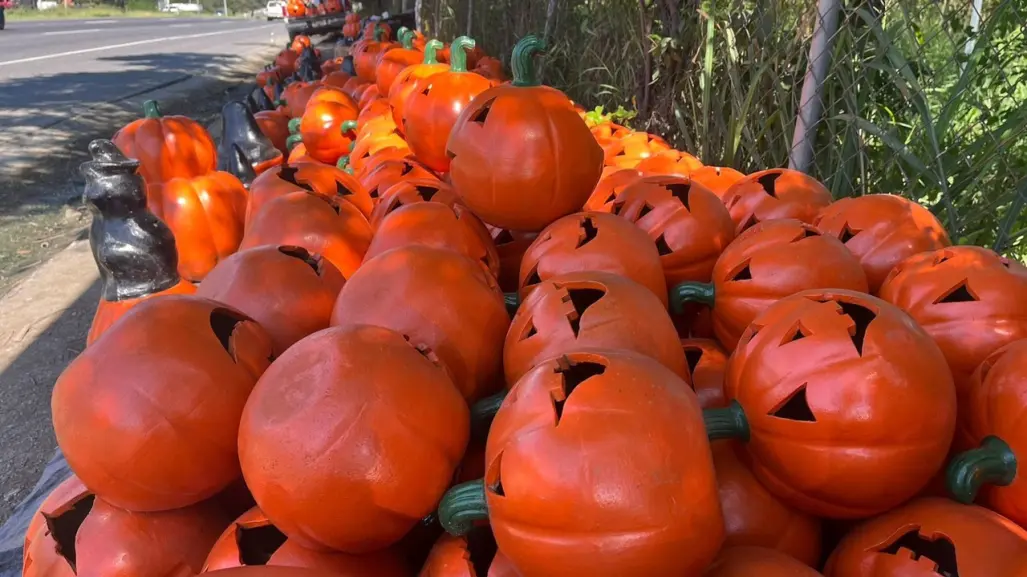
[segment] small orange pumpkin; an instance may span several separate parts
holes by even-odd
[[[143,104],[144,118],[133,121],[116,132],[112,138],[113,143],[128,157],[140,161],[139,172],[150,186],[175,178],[192,178],[205,175],[215,170],[217,161],[214,141],[203,126],[185,116],[163,116],[156,101],[148,100]]]
[[[789,169],[770,169],[750,174],[730,187],[722,197],[724,203],[736,224],[736,232],[740,233],[760,222],[776,219],[797,219],[806,223],[813,223],[819,211],[830,204],[832,200],[830,192],[817,180],[801,172]]]

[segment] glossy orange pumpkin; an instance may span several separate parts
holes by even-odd
[[[276,526],[298,545],[354,553],[374,552],[397,542],[424,516],[432,511],[448,485],[466,449],[469,427],[468,407],[429,348],[413,336],[374,326],[352,326],[322,330],[294,345],[270,367],[253,390],[242,416],[239,435],[240,459],[246,480],[259,506]]]
[[[498,551],[493,540],[487,536],[477,537],[480,533],[488,531],[484,528],[466,537],[457,537],[445,534],[433,546],[420,572],[417,577],[522,577],[502,552]],[[480,543],[487,539],[492,543]]]
[[[363,174],[360,178],[361,183],[372,199],[379,199],[383,193],[396,184],[404,180],[413,179],[438,179],[429,169],[412,157],[407,156],[397,159],[386,159],[369,169],[365,162]]]
[[[405,105],[411,94],[417,89],[419,82],[436,74],[449,70],[448,64],[440,64],[436,59],[436,50],[442,47],[442,43],[436,39],[432,39],[425,45],[423,61],[419,64],[408,67],[398,74],[392,84],[387,95],[393,118],[400,132],[404,134]]]
[[[299,126],[299,132],[310,156],[326,164],[335,164],[339,158],[349,153],[351,145],[354,141],[358,108],[350,103],[328,102],[320,102],[306,107]]]
[[[139,172],[150,186],[175,178],[192,178],[205,175],[216,169],[216,149],[212,139],[204,127],[186,116],[163,116],[156,101],[150,100],[143,104],[144,118],[133,121],[116,132],[112,138],[115,145],[127,156],[140,162]]]
[[[210,300],[192,296],[170,295],[140,303],[77,357],[58,378],[52,396],[53,425],[57,441],[70,466],[88,488],[113,505],[135,511],[162,511],[187,506],[211,497],[234,481],[239,475],[236,441],[239,414],[256,380],[273,358],[270,337],[258,324],[237,311]]]
[[[874,194],[864,196],[845,198],[822,209],[815,222],[818,229],[827,234],[838,237],[859,259],[867,275],[871,292],[876,294],[889,272],[904,259],[918,253],[939,249],[952,245],[943,226],[927,209],[900,196],[888,194]]]
[[[405,156],[411,153],[406,141],[396,133],[373,135],[357,141],[348,158],[349,166],[355,171],[359,173],[363,172],[367,163],[380,153],[389,149],[395,149],[395,154]]]
[[[259,508],[254,507],[243,514],[227,527],[210,550],[203,567],[203,573],[239,567],[259,565],[322,569],[334,572],[342,577],[359,577],[363,575],[372,575],[384,577],[407,577],[409,572],[398,556],[389,550],[360,555],[354,555],[338,552],[323,552],[305,548],[288,539],[271,522]]]
[[[474,522],[487,516],[499,547],[525,577],[661,575],[696,575],[713,559],[725,536],[710,452],[695,396],[682,379],[655,361],[638,354],[612,351],[576,352],[542,363],[517,382],[497,413],[488,437],[485,478],[451,488],[439,505],[439,520],[451,534],[465,534]],[[543,537],[560,534],[559,540]]]
[[[435,202],[419,202],[398,207],[385,216],[375,230],[375,234],[365,256],[365,261],[394,248],[411,245],[422,245],[451,250],[472,260],[484,263],[493,277],[499,274],[499,258],[489,232],[477,217],[466,208],[458,204],[449,205]]]
[[[416,65],[422,62],[424,55],[421,50],[416,50],[413,45],[413,32],[405,28],[399,28],[398,35],[401,44],[400,48],[393,48],[383,53],[378,62],[375,73],[376,86],[380,95],[387,97],[392,85],[399,73],[409,66]]]
[[[697,182],[705,186],[722,199],[729,188],[746,177],[744,174],[730,167],[703,166],[690,171],[688,175],[693,182]]]
[[[197,294],[228,305],[253,318],[268,332],[274,345],[275,353],[279,355],[303,337],[328,327],[331,313],[335,300],[345,281],[341,273],[327,260],[300,247],[288,246],[262,246],[236,253],[215,267],[199,286]]]
[[[557,219],[580,210],[599,181],[602,170],[602,151],[565,95],[558,90],[539,84],[531,58],[545,46],[540,39],[528,35],[515,46],[512,58],[513,81],[482,93],[463,111],[453,127],[446,150],[451,162],[450,168],[454,189],[464,203],[489,224],[514,230],[539,231]]]
[[[734,238],[734,225],[729,213],[716,195],[701,185],[680,176],[644,176],[627,185],[611,207],[612,212],[636,224],[653,239],[660,255],[668,286],[673,286],[686,281],[709,282],[716,262],[725,248]]]
[[[626,187],[640,178],[644,175],[635,169],[620,169],[612,167],[604,167],[602,175],[585,205],[583,209],[591,211],[611,212],[615,201]]]
[[[692,172],[703,167],[702,163],[695,157],[687,153],[671,149],[653,154],[645,158],[641,158],[636,164],[630,162],[626,164],[634,164],[634,168],[642,172],[684,176],[690,176]]]
[[[309,252],[319,254],[333,265],[348,279],[359,266],[370,243],[372,232],[362,213],[350,203],[304,191],[299,191],[286,194],[266,202],[253,218],[240,246],[240,250],[263,246],[300,246]]]
[[[670,145],[661,137],[644,132],[630,132],[621,138],[612,140],[603,146],[604,156],[604,163],[608,166],[613,166],[623,169],[635,168],[638,163],[651,157],[671,150]]]
[[[538,234],[529,232],[517,232],[486,225],[493,239],[500,261],[500,272],[498,278],[500,288],[506,293],[516,293],[519,285],[519,279],[520,265],[524,255]]]
[[[283,111],[277,110],[268,110],[255,113],[254,116],[262,133],[270,140],[277,150],[285,156],[288,152],[286,141],[290,134],[288,126],[290,118]]]
[[[536,285],[557,275],[569,272],[594,270],[615,273],[631,279],[646,287],[665,304],[667,297],[667,289],[659,254],[654,243],[643,231],[626,220],[610,214],[591,212],[570,215],[557,220],[539,234],[526,251],[520,264],[519,295],[523,301]]]
[[[764,486],[789,505],[813,515],[835,518],[863,518],[889,510],[916,495],[937,472],[946,457],[956,427],[956,392],[939,348],[916,323],[896,307],[869,295],[843,290],[807,290],[782,299],[759,314],[742,336],[731,358],[725,380],[725,395],[731,404],[727,409],[708,409],[706,424],[711,439],[730,437],[745,441],[754,474]]]
[[[801,172],[789,169],[771,169],[750,174],[730,187],[721,197],[736,224],[736,232],[740,233],[760,222],[778,219],[796,219],[806,223],[813,223],[819,211],[830,204],[832,200],[830,192],[817,180]]]
[[[284,108],[284,112],[292,118],[299,118],[303,116],[308,102],[315,92],[322,87],[319,83],[313,82],[295,81],[288,85],[283,92],[281,100]]]
[[[775,550],[761,547],[736,547],[730,546],[725,548],[703,574],[704,577],[822,577],[820,573],[813,569],[807,564],[803,564],[788,556]]]
[[[71,577],[75,575],[88,575],[100,577],[142,577],[152,575],[168,575],[184,567],[193,573],[199,572],[206,554],[229,519],[216,503],[210,501],[171,511],[144,513],[134,513],[115,507],[95,496],[73,475],[60,484],[44,501],[33,517],[26,535],[23,553],[23,577]]]
[[[417,158],[435,171],[448,172],[450,165],[450,156],[447,142],[461,114],[477,96],[493,86],[493,81],[467,70],[466,49],[474,47],[474,41],[464,35],[453,41],[453,57],[449,70],[434,74],[418,84],[416,90],[411,92],[403,106],[403,133]]]
[[[645,287],[627,278],[611,273],[595,271],[584,271],[556,275],[536,286],[514,315],[504,345],[504,368],[507,386],[512,387],[523,375],[542,362],[570,352],[585,349],[612,349],[630,351],[651,357],[685,380],[688,376],[687,365],[677,334],[662,302]]]
[[[348,281],[336,302],[332,317],[332,326],[350,326],[361,324],[384,326],[400,332],[427,346],[450,372],[459,391],[469,400],[475,400],[502,387],[502,344],[510,321],[495,280],[481,261],[473,261],[453,251],[424,246],[410,245],[385,252],[366,262]]]
[[[782,298],[806,289],[836,288],[867,292],[866,276],[857,259],[834,237],[822,235],[812,226],[793,219],[762,222],[745,231],[724,250],[714,265],[711,283],[686,282],[671,288],[671,304],[680,312],[682,303],[697,302],[711,307],[714,332],[718,340],[728,351],[732,351],[742,333],[758,314]]]
[[[396,45],[388,41],[388,35],[385,29],[387,25],[376,23],[369,24],[373,32],[367,36],[373,38],[360,45],[355,44],[351,50],[355,72],[360,80],[367,83],[373,83],[375,79],[375,73],[378,60],[385,51],[392,48]]]
[[[217,263],[235,252],[241,242],[247,202],[247,192],[240,180],[227,172],[218,171],[189,179],[177,178],[148,187],[148,206],[155,215],[166,223],[175,236],[179,254],[178,267],[181,277],[193,282],[200,282]]]
[[[724,397],[724,379],[727,362],[727,354],[715,340],[700,338],[684,338],[680,340],[689,371],[691,384],[697,395],[700,405],[704,409],[726,407],[728,403]]]
[[[905,310],[934,338],[944,352],[962,397],[967,391],[967,383],[972,372],[992,353],[1006,344],[1027,337],[1027,267],[1014,260],[1002,257],[988,249],[970,246],[957,246],[914,255],[899,263],[884,281],[880,290],[880,297]]]
[[[457,198],[450,187],[436,178],[431,177],[427,178],[409,178],[401,180],[382,193],[369,219],[372,229],[376,230],[387,216],[397,209],[403,206],[416,203],[429,202],[439,203],[450,206],[457,204]]]
[[[980,507],[963,505],[946,500],[933,498],[917,500],[864,523],[848,533],[828,560],[823,574],[827,577],[858,577],[997,576],[1001,575],[1018,576],[1027,562],[1027,532],[1004,518]]]
[[[373,200],[362,185],[352,176],[334,166],[314,161],[290,162],[268,170],[256,178],[250,186],[245,222],[248,228],[256,215],[269,200],[294,192],[302,190],[328,198],[344,200],[355,207],[365,216],[369,216],[372,210]]]
[[[821,520],[796,510],[777,499],[756,479],[748,467],[738,456],[736,444],[731,441],[718,441],[711,444],[718,485],[719,497],[724,517],[726,536],[724,546],[726,550],[737,547],[763,547],[780,552],[809,566],[816,566],[820,563],[821,545]]]

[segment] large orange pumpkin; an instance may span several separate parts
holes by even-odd
[[[332,317],[332,326],[350,326],[361,324],[384,326],[400,332],[427,346],[450,372],[459,391],[469,400],[475,400],[502,387],[502,344],[510,321],[495,280],[481,261],[474,261],[453,251],[426,246],[410,245],[385,252],[368,261],[349,279],[336,302]]]
[[[481,533],[488,533],[487,529],[483,528],[472,532],[467,536],[453,536],[446,534],[440,537],[431,550],[418,577],[522,577],[502,552],[498,551],[492,538]]]
[[[517,310],[506,336],[504,347],[504,368],[507,386],[512,387],[522,376],[541,362],[583,348],[633,351],[653,358],[682,378],[687,378],[687,365],[677,334],[662,302],[645,287],[627,278],[611,273],[595,271],[585,271],[556,275],[539,284]]]
[[[364,171],[359,180],[372,199],[377,199],[392,186],[403,180],[412,179],[438,179],[432,171],[412,157],[404,157],[395,159],[386,159],[369,169],[365,162]]]
[[[705,186],[722,199],[729,188],[746,177],[744,174],[730,167],[703,166],[690,171],[688,175],[692,182],[697,182]]]
[[[965,396],[970,375],[989,355],[1008,343],[1027,337],[1027,267],[1014,260],[1003,257],[988,249],[971,246],[957,246],[914,255],[897,264],[881,286],[880,297],[910,314],[933,338],[941,348],[951,369],[961,396]]]
[[[966,436],[965,440],[976,447],[959,455],[948,468],[949,489],[958,500],[971,504],[981,492],[981,503],[1023,526],[1027,526],[1027,480],[1020,467],[1020,458],[1027,455],[1027,422],[1022,418],[1027,410],[1027,338],[1005,346],[988,357],[975,372],[967,388],[968,394],[960,405],[959,419],[960,429]]]
[[[431,39],[425,46],[423,58],[420,64],[407,67],[397,75],[386,95],[391,108],[393,119],[399,131],[403,133],[405,114],[405,105],[410,95],[417,89],[419,82],[436,74],[450,69],[448,64],[441,64],[437,61],[436,51],[443,46],[439,40]]]
[[[611,212],[615,201],[619,198],[624,189],[644,175],[635,169],[620,169],[613,167],[604,167],[601,177],[584,206],[584,210],[607,212]]]
[[[212,500],[170,511],[138,513],[115,507],[94,495],[73,475],[60,484],[44,501],[33,517],[26,535],[23,553],[23,577],[71,577],[75,575],[86,575],[98,577],[145,577],[155,575],[170,575],[184,568],[193,573],[198,573],[208,550],[230,518]]]
[[[285,88],[279,103],[284,107],[284,112],[292,118],[299,118],[303,116],[307,104],[314,93],[322,87],[320,83],[314,82],[294,81]]]
[[[290,539],[303,546],[354,553],[377,551],[394,543],[433,510],[461,461],[469,436],[468,407],[429,348],[413,337],[376,326],[351,326],[326,329],[299,341],[274,363],[255,386],[243,412],[239,435],[239,455],[245,479],[262,511]]]
[[[867,275],[871,292],[876,294],[884,280],[893,267],[909,256],[950,246],[951,242],[943,226],[929,211],[920,205],[897,195],[885,194],[874,194],[864,196],[845,198],[822,209],[815,221],[817,228],[826,234],[838,237],[859,259]]]
[[[621,577],[629,575],[696,575],[713,559],[725,536],[711,457],[696,397],[681,378],[649,357],[620,351],[581,351],[547,361],[526,374],[511,390],[495,418],[487,441],[485,478],[455,486],[439,505],[439,520],[451,534],[465,534],[476,520],[488,519],[499,547],[524,577]]]
[[[301,119],[299,133],[310,156],[324,163],[335,164],[339,158],[347,154],[355,138],[356,120],[360,109],[351,102],[318,102],[307,105]]]
[[[322,163],[308,159],[307,161],[290,162],[269,170],[255,179],[250,187],[245,219],[247,229],[267,201],[302,190],[328,198],[343,200],[353,205],[365,216],[370,216],[374,200],[354,177],[332,165]]]
[[[638,178],[624,188],[619,198],[613,202],[612,212],[636,224],[653,239],[660,254],[668,286],[673,286],[686,281],[709,282],[716,262],[726,246],[734,239],[734,226],[729,213],[716,195],[701,185],[690,181],[687,177],[658,175]]]
[[[698,302],[711,306],[716,337],[727,350],[732,351],[742,333],[758,314],[780,299],[802,290],[820,288],[836,288],[867,292],[866,276],[857,259],[834,237],[822,235],[812,226],[793,219],[784,219],[760,223],[745,231],[726,248],[714,265],[711,283],[683,282],[671,289],[671,303],[679,312],[685,302]]]
[[[379,94],[384,97],[388,96],[393,83],[402,71],[409,66],[416,65],[422,62],[424,55],[421,51],[414,48],[413,43],[413,32],[404,27],[399,29],[398,36],[401,44],[400,48],[393,48],[383,53],[378,62],[375,73],[375,79]]]
[[[804,564],[778,551],[762,547],[741,547],[729,546],[724,549],[702,575],[705,577],[822,577],[820,573],[813,569],[808,564]]]
[[[435,177],[426,178],[409,178],[401,180],[389,188],[383,191],[369,219],[372,229],[376,230],[388,215],[403,206],[417,203],[428,202],[439,203],[450,206],[457,204],[457,198],[450,187]]]
[[[745,441],[755,477],[780,499],[798,509],[817,516],[837,518],[863,518],[889,510],[916,495],[938,471],[946,457],[955,430],[956,408],[955,389],[939,348],[916,323],[896,307],[869,295],[843,290],[809,290],[780,300],[759,314],[742,336],[731,358],[725,380],[725,396],[732,403],[728,409],[707,409],[707,428],[711,439],[731,437]]]
[[[760,222],[778,219],[797,219],[806,223],[813,223],[819,211],[831,203],[832,197],[827,188],[817,180],[801,172],[789,169],[771,169],[757,172],[749,175],[732,186],[723,194],[722,198],[736,225],[736,232],[740,233]]]
[[[57,380],[52,395],[53,424],[57,441],[69,464],[87,487],[115,506],[137,511],[162,511],[191,505],[213,496],[239,476],[236,440],[239,416],[254,383],[273,358],[270,336],[254,321],[212,300],[191,296],[170,295],[140,303],[73,360]]]
[[[446,150],[454,188],[464,203],[489,224],[514,230],[539,231],[558,218],[580,210],[593,190],[602,173],[602,151],[567,97],[560,91],[539,83],[532,59],[545,45],[535,36],[526,36],[515,46],[512,58],[513,81],[481,93],[463,111],[453,127]]]
[[[680,340],[690,375],[690,380],[703,409],[727,407],[727,402],[724,397],[724,379],[727,362],[727,354],[715,340],[699,338],[685,338]]]
[[[186,116],[163,116],[156,101],[150,100],[143,104],[144,118],[133,121],[116,132],[112,138],[115,145],[127,156],[140,162],[140,172],[148,185],[157,184],[173,178],[191,178],[204,175],[215,170],[217,160],[214,142],[204,127]]]
[[[519,294],[522,301],[541,282],[563,273],[589,270],[610,272],[627,277],[646,287],[665,304],[667,297],[667,289],[659,254],[653,242],[643,231],[626,220],[610,214],[590,212],[570,215],[557,220],[539,234],[526,251],[520,264]]]
[[[371,34],[364,33],[369,37],[366,42],[354,45],[351,49],[355,72],[360,80],[367,83],[373,83],[375,79],[375,73],[378,60],[385,51],[390,49],[396,45],[388,41],[388,34],[386,30],[387,25],[374,22],[369,24]]]
[[[359,210],[350,203],[304,191],[297,191],[269,200],[254,217],[248,228],[240,246],[240,250],[261,246],[299,246],[311,253],[317,253],[326,259],[348,279],[357,270],[370,243],[373,234],[366,220]]]
[[[412,150],[418,159],[435,171],[448,172],[450,165],[450,155],[447,148],[447,141],[462,111],[466,109],[473,99],[494,85],[492,81],[480,75],[467,70],[465,51],[475,45],[473,39],[463,36],[453,41],[452,60],[449,70],[434,74],[418,84],[416,90],[410,93],[403,107],[403,132]]]

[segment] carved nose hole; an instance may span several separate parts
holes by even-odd
[[[804,384],[795,391],[779,406],[769,414],[774,417],[789,420],[807,422],[816,422],[816,418],[808,404],[807,395],[807,385]]]

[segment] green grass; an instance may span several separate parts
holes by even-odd
[[[207,12],[197,13],[181,13],[177,14],[161,12],[154,10],[128,10],[124,12],[115,7],[68,8],[59,7],[54,9],[40,11],[28,9],[15,9],[7,11],[6,16],[8,20],[15,21],[38,20],[72,19],[111,18],[164,18],[187,17],[214,17],[212,13]]]

